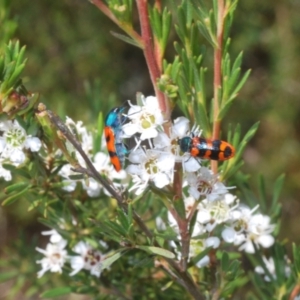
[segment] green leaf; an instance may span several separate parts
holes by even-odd
[[[263,211],[266,211],[266,207],[267,199],[265,183],[264,177],[260,174],[258,178],[258,188],[260,201],[260,205]]]
[[[106,258],[102,261],[102,269],[104,269],[108,268],[117,260],[125,253],[124,249],[120,249],[115,252],[110,252],[112,253],[107,254]]]
[[[120,225],[115,222],[107,221],[102,224],[102,229],[108,232],[109,233],[116,233],[121,236],[123,237],[127,235],[127,233],[123,226]]]
[[[97,123],[97,134],[95,138],[94,143],[95,144],[94,148],[96,152],[96,153],[102,149],[102,138],[104,126],[104,120],[102,111],[100,111],[98,116]]]
[[[20,64],[24,64],[27,59],[24,60],[24,56],[26,48],[26,46],[23,46],[17,56],[16,65],[19,66]]]
[[[162,15],[163,20],[162,25],[162,34],[161,43],[163,51],[165,49],[167,45],[168,39],[170,33],[172,22],[172,14],[165,8],[163,12],[163,17]]]
[[[227,252],[223,252],[223,254],[221,260],[221,267],[223,272],[226,272],[228,269],[230,264],[229,257],[228,253]]]
[[[72,292],[72,288],[70,287],[58,287],[44,292],[39,296],[42,298],[53,298],[69,294]]]
[[[25,67],[25,63],[22,64],[16,67],[13,73],[9,79],[7,84],[9,87],[13,87],[19,79],[20,76]]]
[[[253,137],[257,130],[260,122],[255,122],[257,123],[253,124],[244,137],[240,143],[239,141],[236,145],[235,143],[234,145],[238,150],[235,157],[240,158],[242,154],[250,139]],[[234,140],[236,140],[235,137]]]
[[[15,194],[11,196],[6,198],[2,203],[3,206],[5,206],[9,205],[13,203],[17,200],[31,188],[30,184],[29,186],[28,186],[18,193],[15,193]]]
[[[239,83],[235,89],[232,93],[233,96],[235,97],[235,96],[238,92],[243,86],[247,80],[251,72],[250,68],[248,71],[246,71]]]
[[[192,261],[193,265],[194,265],[198,262],[205,256],[210,252],[211,248],[211,247],[205,249],[204,250],[194,257],[193,256]]]
[[[279,197],[282,189],[285,178],[285,174],[281,174],[276,180],[273,187],[273,194],[271,208],[271,210],[272,212],[276,205],[277,207]]]
[[[128,224],[128,220],[126,214],[120,209],[118,209],[118,220],[123,229],[127,232],[130,224]]]
[[[152,254],[156,254],[167,258],[174,259],[175,257],[174,253],[170,252],[170,251],[165,249],[152,246],[136,246],[136,248],[140,249]]]
[[[222,120],[226,115],[233,102],[233,98],[231,101],[226,101],[222,106],[220,109],[219,113],[218,114],[218,120]]]
[[[5,193],[8,194],[12,192],[15,192],[21,190],[26,187],[28,186],[28,182],[18,182],[20,183],[15,183],[6,187],[4,190]]]
[[[115,37],[125,42],[142,49],[143,47],[142,45],[130,37],[127,36],[122,34],[111,31],[109,32]]]

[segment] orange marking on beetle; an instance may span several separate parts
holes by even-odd
[[[104,129],[105,137],[106,139],[106,143],[108,151],[110,158],[110,160],[114,167],[117,172],[118,172],[122,169],[122,165],[119,158],[118,157],[116,151],[115,142],[115,138],[113,130],[108,126],[107,125]]]

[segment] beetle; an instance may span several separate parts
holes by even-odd
[[[114,166],[115,170],[119,172],[122,168],[124,164],[125,160],[125,156],[128,152],[127,147],[123,142],[121,137],[122,133],[122,126],[126,120],[127,117],[121,114],[126,109],[125,105],[120,107],[117,107],[110,110],[105,119],[105,126],[104,130],[107,148],[110,158],[111,162]]]
[[[181,151],[190,153],[194,157],[198,157],[204,159],[208,159],[212,160],[221,161],[227,160],[233,157],[235,153],[235,149],[232,145],[225,141],[219,140],[213,140],[199,137],[191,135],[192,137],[187,136],[180,139],[178,141]]]

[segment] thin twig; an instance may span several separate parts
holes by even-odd
[[[140,23],[141,30],[141,34],[144,44],[144,54],[150,75],[151,80],[158,100],[161,111],[165,113],[166,120],[169,120],[170,116],[170,110],[168,101],[164,94],[158,89],[156,81],[160,78],[161,74],[159,67],[159,63],[156,56],[152,39],[152,34],[149,19],[148,4],[148,0],[136,0],[136,3],[138,11]]]
[[[84,160],[87,165],[89,171],[93,178],[94,178],[102,184],[107,190],[118,202],[122,203],[123,201],[123,197],[109,184],[107,180],[102,177],[95,168],[94,166],[86,154],[83,150],[80,143],[77,141],[76,137],[72,134],[68,128],[60,118],[60,117],[55,114],[51,111],[47,109],[47,113],[51,121],[60,131],[65,137],[74,147],[80,154]]]
[[[181,285],[185,287],[185,282],[179,277],[170,269],[168,264],[163,261],[157,260],[155,262],[155,267],[159,267],[163,269],[172,279]]]
[[[83,150],[80,143],[76,139],[75,137],[69,130],[62,120],[50,110],[46,110],[51,121],[61,132],[65,137],[74,147],[81,155],[89,168],[85,171],[83,167],[78,166],[78,168],[81,172],[85,172],[98,181],[104,186],[107,190],[117,201],[120,207],[127,212],[127,204],[124,200],[122,196],[114,189],[110,183],[99,174],[92,163]],[[140,216],[133,210],[133,216],[138,225],[148,238],[152,239],[153,237],[152,233],[144,223]]]
[[[222,46],[223,42],[224,22],[224,0],[218,0],[218,10],[217,33],[217,45],[214,50],[214,99],[213,103],[214,111],[213,118],[214,116],[213,130],[212,139],[219,139],[220,131],[220,121],[218,117],[219,115],[219,91],[221,87],[222,73],[221,67],[222,59]],[[211,167],[214,174],[216,174],[218,170],[218,161],[211,161]]]
[[[92,3],[110,19],[121,29],[127,33],[139,46],[139,47],[143,49],[144,47],[143,41],[140,35],[134,30],[132,26],[127,23],[123,22],[120,22],[111,11],[105,4],[102,0],[91,0],[91,4]]]

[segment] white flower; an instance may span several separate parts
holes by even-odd
[[[276,273],[275,263],[273,258],[271,256],[268,260],[265,256],[262,256],[265,268],[269,271],[270,275],[275,279],[277,278]],[[264,280],[270,283],[271,279],[265,272],[264,268],[261,266],[256,266],[255,269],[255,273],[256,271],[259,275],[260,274],[264,275]],[[285,273],[285,276],[288,278],[290,276],[291,270],[290,266],[288,264],[288,260],[286,256],[285,259],[286,264],[284,269]]]
[[[80,143],[83,150],[88,157],[91,158],[92,154],[93,146],[93,138],[92,133],[88,131],[86,127],[83,126],[83,122],[81,121],[74,122],[71,118],[67,117],[66,116],[66,121],[65,123],[74,136]],[[86,165],[84,160],[79,152],[75,150],[74,146],[68,141],[67,142],[67,148],[69,152],[75,152],[75,155],[80,165],[85,167]]]
[[[17,121],[6,121],[0,123],[0,129],[3,133],[0,139],[0,151],[1,157],[5,162],[9,162],[16,166],[18,166],[24,162],[26,158],[25,153],[24,155],[23,149],[25,148],[29,149],[34,152],[38,151],[41,147],[41,141],[35,137],[27,136],[26,131],[21,127]]]
[[[204,257],[199,260],[196,264],[196,265],[198,268],[202,268],[208,265],[209,265],[210,261],[210,259],[208,255],[205,255]]]
[[[275,225],[270,224],[270,218],[269,216],[265,216],[261,214],[257,214],[257,215],[252,216],[248,223],[248,231],[247,229],[246,237],[244,243],[240,246],[239,250],[244,250],[248,253],[253,253],[256,251],[255,250],[252,243],[255,243],[256,247],[261,246],[264,248],[268,248],[272,246],[274,244],[275,240],[273,236],[269,233],[272,233],[275,227]]]
[[[54,244],[57,243],[61,242],[63,239],[61,235],[54,229],[53,229],[46,231],[42,231],[41,234],[46,236],[49,235],[50,235],[50,242]]]
[[[253,214],[258,207],[258,206],[251,210],[245,206],[241,206],[231,212],[231,219],[230,217],[231,224],[222,232],[222,236],[225,241],[229,243],[233,243],[240,246],[238,250],[243,250],[248,253],[254,253],[255,249],[253,243],[258,247],[261,246],[264,248],[268,248],[274,244],[274,238],[271,234],[276,226],[270,223],[271,219],[267,216],[260,214]]]
[[[93,150],[93,138],[92,133],[87,130],[87,128],[83,126],[83,122],[82,121],[78,121],[75,123],[72,119],[67,116],[66,119],[66,123],[65,123],[73,134],[80,140],[82,148],[87,155]]]
[[[126,136],[130,137],[137,133],[141,133],[140,140],[150,139],[156,137],[158,133],[158,129],[161,130],[161,126],[164,121],[162,113],[159,107],[158,101],[156,97],[152,96],[144,98],[142,95],[143,106],[133,105],[129,102],[131,107],[128,112],[128,118],[131,121],[122,126],[123,131]]]
[[[214,248],[215,249],[219,247],[220,243],[220,241],[218,237],[209,237],[205,240],[206,239],[195,240],[191,240],[190,247],[190,257],[195,257],[206,249],[210,247]],[[197,267],[200,268],[207,266],[210,262],[210,260],[209,255],[206,255],[200,259],[196,264]]]
[[[98,197],[100,193],[101,189],[101,187],[99,183],[93,178],[89,178],[88,181],[83,181],[83,188],[86,190],[89,197]]]
[[[220,245],[220,239],[217,237],[211,237],[213,236],[209,237],[205,240],[205,245],[207,248],[212,247],[214,249],[218,248]]]
[[[62,188],[64,190],[68,192],[72,192],[74,191],[76,187],[76,182],[78,181],[70,179],[69,176],[77,174],[79,174],[70,169],[73,167],[69,164],[67,164],[63,166],[58,173],[58,174],[64,178],[63,183],[64,184]]]
[[[74,168],[69,164],[65,164],[61,169],[58,174],[64,178],[63,183],[64,183],[63,190],[68,192],[72,192],[76,189],[77,182],[81,182],[83,187],[87,192],[90,197],[98,197],[102,189],[102,185],[92,178],[90,178],[87,180],[76,180],[70,179],[70,175],[79,175],[71,169]],[[117,180],[121,180],[126,178],[126,173],[123,169],[119,172],[116,172],[112,165],[108,162],[110,162],[109,156],[107,154],[100,152],[95,154],[93,160],[93,164],[96,170],[101,174],[108,178],[112,181]],[[109,193],[105,190],[103,191],[109,195]],[[118,186],[118,183],[113,183],[117,186]],[[83,162],[84,167],[86,162]]]
[[[147,186],[149,181],[153,183],[157,188],[162,188],[172,182],[175,159],[173,155],[168,153],[149,149],[150,150],[144,150],[140,148],[135,151],[131,152],[129,156],[129,161],[133,163],[127,167],[126,171],[132,176],[134,183],[130,190],[135,190],[137,195],[142,193]]]
[[[71,268],[74,270],[70,273],[70,277],[76,274],[81,270],[84,269],[90,271],[91,275],[96,275],[94,276],[100,277],[102,270],[102,262],[105,258],[105,256],[99,251],[94,249],[88,244],[82,241],[81,241],[72,249],[76,253],[80,255],[78,256],[71,256],[70,259]]]
[[[45,257],[38,261],[36,262],[41,265],[42,269],[38,272],[38,278],[42,277],[46,271],[62,273],[62,268],[67,259],[67,251],[63,248],[65,248],[67,244],[67,240],[61,239],[58,243],[52,244],[53,243],[48,243],[45,250],[37,247],[36,250],[44,255]]]
[[[232,199],[237,199],[229,193],[224,195],[220,194],[217,199],[213,201],[209,201],[205,199],[201,201],[198,208],[197,221],[202,224],[206,224],[206,231],[210,232],[219,224],[225,223],[227,221],[231,218],[231,211],[236,208],[235,203]]]
[[[26,140],[24,145],[25,147],[25,148],[29,149],[33,152],[38,152],[40,149],[42,145],[42,144],[39,138],[35,137],[32,137],[28,136]]]
[[[184,172],[197,172],[201,167],[200,161],[199,157],[198,159],[190,155],[190,153],[184,153],[181,157],[182,164]]]
[[[110,159],[108,155],[102,152],[97,152],[99,153],[96,153],[93,160],[93,164],[95,168],[99,173],[107,178],[111,181],[117,180],[121,180],[125,179],[127,175],[124,169],[120,171],[118,173],[110,163]],[[99,183],[92,178],[88,178],[90,179],[87,181],[82,181],[82,184],[84,188],[87,192],[90,197],[96,197],[100,194],[102,187]],[[106,189],[104,189],[104,192],[108,195],[110,195]],[[117,187],[121,185],[117,183],[116,183],[113,184]],[[123,185],[124,187],[124,182]]]
[[[154,148],[157,149],[171,152],[178,156],[179,154],[178,139],[179,139],[186,135],[189,130],[189,122],[190,122],[187,118],[183,117],[180,117],[174,120],[174,124],[170,128],[169,137],[166,133],[162,132],[159,132],[157,136],[153,139]],[[177,161],[181,161],[181,157],[177,157]]]
[[[11,172],[8,170],[6,170],[0,163],[0,177],[4,178],[5,181],[10,181],[12,178]]]
[[[195,199],[199,199],[201,195],[205,195],[209,201],[213,201],[214,199],[218,199],[219,195],[228,193],[228,191],[224,184],[218,181],[218,175],[213,174],[211,170],[205,167],[201,167],[197,172],[190,173],[186,173],[185,177],[188,185],[189,186],[188,191]]]
[[[173,123],[175,123],[174,124],[171,129],[171,135],[169,135],[177,138],[181,138],[187,135],[187,133],[189,130],[189,123],[190,123],[189,119],[188,119],[184,117],[179,117],[175,119]]]

